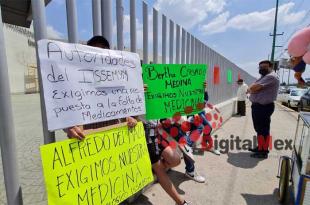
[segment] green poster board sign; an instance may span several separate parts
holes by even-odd
[[[148,86],[146,94],[145,92],[146,108],[146,117],[148,120],[153,119],[169,118],[178,115],[189,115],[196,114],[204,108],[204,89],[203,84],[206,78],[207,65],[203,64],[145,64],[143,67],[143,81]]]
[[[232,77],[233,79],[232,75],[232,71],[233,70],[229,69],[227,71],[227,83],[230,84],[231,84],[233,80]]]

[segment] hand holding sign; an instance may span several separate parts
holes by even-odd
[[[196,113],[203,109],[203,105],[204,99],[203,100],[204,90],[203,83],[205,81],[207,66],[203,64],[188,65],[162,64],[154,64],[152,65],[143,65],[143,79],[145,84],[147,84],[147,91],[145,96],[146,100],[146,105],[147,111],[146,115],[147,119],[157,119],[173,117],[177,112],[181,115],[188,115]]]
[[[49,205],[56,205],[60,204],[71,205],[92,205],[105,204],[116,205],[137,192],[153,180],[153,176],[146,141],[143,124],[139,122],[134,129],[128,129],[125,123],[123,126],[100,132],[87,135],[84,141],[80,141],[73,139],[41,146],[40,150],[41,154]]]

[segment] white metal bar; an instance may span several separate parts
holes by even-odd
[[[144,64],[148,64],[148,8],[147,4],[143,1],[142,11],[143,15],[143,62]]]
[[[101,14],[102,20],[101,18],[102,24],[102,35],[106,38],[110,45],[111,50],[113,47],[112,35],[113,31],[112,24],[112,0],[102,0],[101,2],[101,6],[102,16]]]
[[[2,18],[1,11],[1,4],[0,7],[0,66],[0,123],[0,128],[1,132],[0,137],[0,145],[1,151],[4,180],[8,205],[23,205],[21,187],[19,181],[16,145],[16,140],[15,136],[13,116],[10,89],[9,77],[5,45],[4,38]]]
[[[130,42],[131,48],[130,48],[132,52],[136,52],[136,1],[134,0],[130,0],[130,40],[131,40]]]
[[[193,64],[195,63],[194,59],[195,55],[195,40],[194,36],[191,35],[191,51],[190,55],[191,53],[190,63]]]
[[[116,3],[117,26],[117,48],[118,50],[122,50],[124,49],[123,34],[123,10],[124,12],[123,4],[123,0],[117,0]]]
[[[93,35],[95,36],[102,35],[101,26],[101,1],[99,0],[92,0],[92,12],[93,28]]]
[[[184,28],[182,28],[182,38],[181,53],[181,63],[184,64],[185,64],[186,60],[186,56],[185,55],[187,51],[186,48],[187,50],[186,43],[186,32]]]
[[[190,64],[191,61],[190,60],[191,54],[190,56],[191,52],[191,37],[189,33],[187,31],[186,33],[186,37],[187,41],[186,46],[186,63],[189,64]]]
[[[154,64],[158,63],[158,12],[154,7],[153,9],[153,62]]]
[[[176,64],[180,64],[180,27],[177,23],[176,26]]]
[[[166,62],[166,49],[167,51],[166,44],[167,40],[165,39],[167,38],[166,33],[167,33],[166,30],[167,29],[166,22],[166,16],[164,15],[162,15],[162,63],[165,64]]]
[[[45,17],[45,13],[44,2],[40,0],[32,0],[32,7],[33,21],[34,33],[35,41],[48,38],[47,37],[46,22]],[[55,142],[55,133],[53,132],[49,132],[47,126],[47,120],[45,104],[43,86],[42,82],[42,78],[40,70],[41,69],[39,60],[38,55],[37,48],[36,46],[37,68],[38,70],[40,97],[41,113],[43,130],[44,138],[44,144],[52,143]]]
[[[77,43],[78,41],[78,33],[77,20],[77,16],[76,1],[74,0],[66,0],[66,7],[67,21],[68,37],[68,41],[71,43]]]
[[[170,24],[168,25],[170,25],[169,34],[169,63],[172,64],[173,64],[174,60],[174,45],[173,47],[174,43],[174,24],[172,20],[170,20]]]

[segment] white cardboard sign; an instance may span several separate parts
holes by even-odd
[[[38,48],[45,101],[48,125],[48,130],[53,130],[60,129],[72,126],[104,121],[138,115],[145,114],[145,105],[142,75],[142,71],[138,54],[129,52],[104,49],[77,44],[73,44],[45,39],[38,41]]]

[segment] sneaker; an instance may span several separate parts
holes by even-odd
[[[197,173],[198,172],[192,171],[194,172],[187,172],[186,170],[185,174],[187,177],[199,183],[203,183],[205,182],[205,178]]]
[[[257,152],[255,153],[250,155],[250,157],[254,158],[267,159],[268,157],[268,153],[266,152]]]
[[[219,156],[221,153],[220,154],[219,150],[215,149],[213,149],[210,151],[214,154]]]
[[[249,151],[252,152],[258,152],[258,147],[254,148],[249,148]]]
[[[181,205],[191,205],[191,203],[186,201],[183,201],[185,202]],[[177,204],[176,203],[176,205],[177,205]]]
[[[259,150],[257,146],[256,148],[250,148],[249,151],[252,152],[256,153],[263,152],[267,152],[268,155],[269,151],[270,150],[265,151],[263,150]]]

